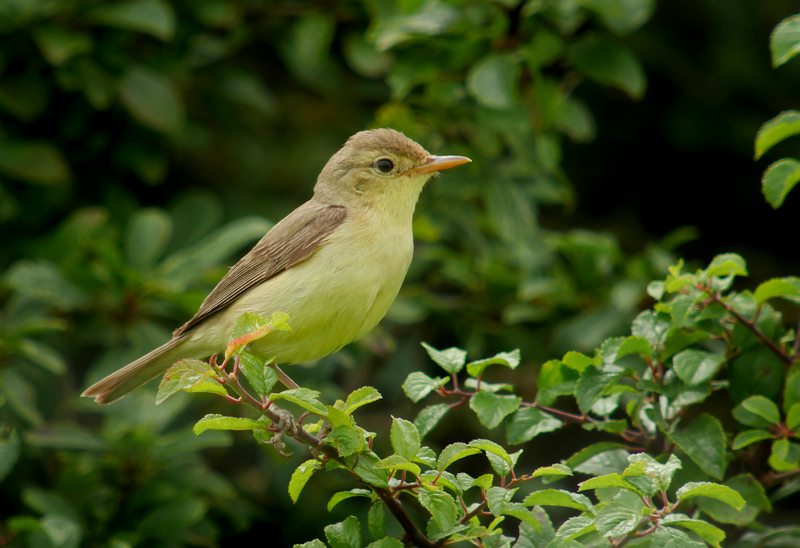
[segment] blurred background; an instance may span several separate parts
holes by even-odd
[[[791,138],[755,163],[752,143],[760,125],[783,110],[798,107],[799,64],[770,67],[769,32],[798,6],[789,0],[399,0],[331,1],[231,0],[0,0],[0,546],[220,546],[256,539],[284,546],[321,536],[323,527],[368,507],[346,500],[330,515],[324,507],[333,490],[355,487],[346,474],[314,477],[294,507],[285,491],[292,471],[309,453],[301,446],[286,460],[242,434],[191,433],[191,424],[206,413],[238,414],[242,410],[205,394],[153,406],[153,391],[142,390],[106,408],[77,397],[84,387],[169,339],[171,331],[188,319],[227,269],[278,220],[310,197],[319,170],[349,136],[364,128],[393,126],[437,154],[467,154],[474,162],[429,182],[415,216],[416,253],[405,286],[385,321],[370,336],[311,367],[293,366],[291,377],[332,401],[365,384],[377,387],[385,399],[359,412],[358,423],[383,435],[392,415],[413,419],[417,409],[399,388],[409,372],[431,366],[419,343],[466,348],[471,360],[520,347],[524,363],[514,377],[522,396],[532,400],[538,365],[569,350],[590,352],[607,337],[626,334],[635,314],[650,303],[644,289],[681,256],[693,269],[720,252],[739,252],[748,262],[752,282],[799,273],[794,241],[798,195],[774,212],[761,196],[760,175],[771,162],[798,149]],[[458,410],[424,440],[438,447],[470,435],[504,441],[503,431],[485,432],[468,410]],[[576,438],[553,433],[545,453],[528,443],[525,458],[544,465],[572,455],[587,439],[576,427]]]

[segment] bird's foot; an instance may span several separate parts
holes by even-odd
[[[280,456],[287,457],[291,456],[294,453],[285,453],[286,445],[283,439],[286,434],[293,436],[297,434],[297,425],[293,415],[288,411],[273,405],[269,408],[271,412],[270,417],[274,425],[269,429],[273,434],[269,440],[264,442],[273,446]]]

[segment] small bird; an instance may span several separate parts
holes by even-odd
[[[174,332],[172,340],[89,387],[82,395],[106,404],[115,401],[167,370],[176,361],[187,358],[205,358],[225,348],[238,317],[247,311],[269,317],[275,312],[288,313],[291,331],[275,331],[251,344],[250,351],[265,358],[275,357],[274,364],[295,364],[322,358],[368,333],[382,319],[399,292],[413,255],[412,216],[423,186],[434,173],[472,161],[464,156],[432,156],[422,146],[395,130],[386,128],[355,133],[329,160],[318,177],[312,198],[275,225],[245,256],[234,265],[205,300],[194,317]]]

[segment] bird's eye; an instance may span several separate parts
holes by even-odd
[[[383,158],[376,161],[375,165],[381,172],[385,173],[389,173],[394,167],[394,163],[390,160],[386,158]]]

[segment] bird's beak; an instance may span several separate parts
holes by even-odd
[[[452,168],[463,164],[471,162],[471,159],[463,156],[430,156],[426,162],[407,171],[405,174],[409,175],[414,174],[425,174]]]

